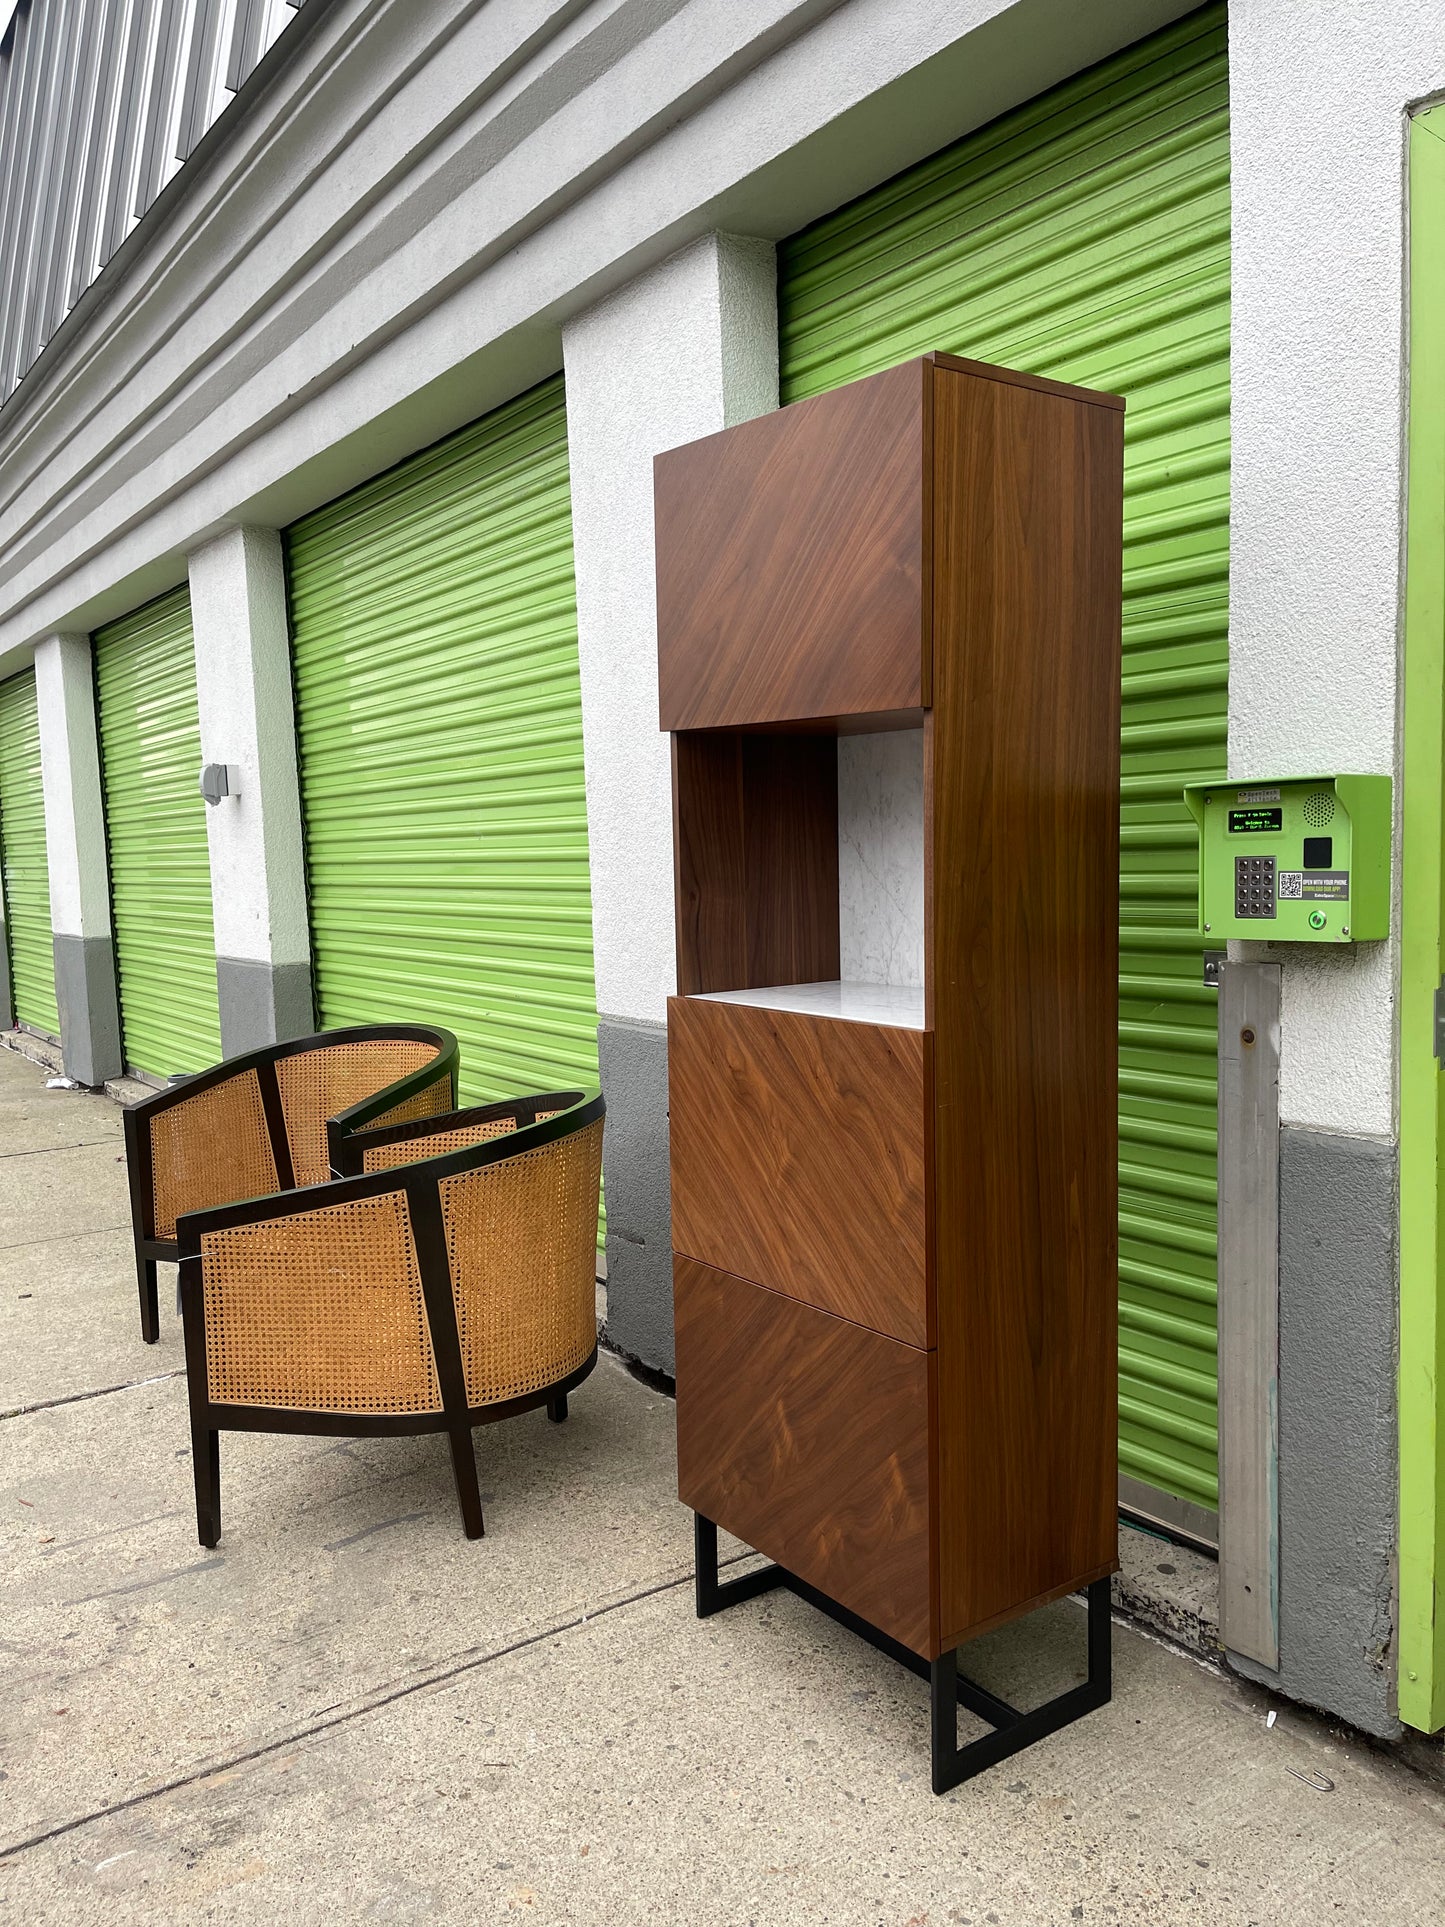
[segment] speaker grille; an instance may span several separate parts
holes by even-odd
[[[1336,811],[1335,799],[1332,792],[1314,792],[1306,798],[1303,807],[1303,813],[1306,823],[1313,828],[1324,827],[1333,821]]]

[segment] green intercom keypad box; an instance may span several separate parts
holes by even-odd
[[[1391,778],[1379,775],[1337,775],[1187,786],[1184,799],[1199,826],[1200,928],[1213,939],[1239,938],[1280,942],[1335,943],[1384,938],[1388,933],[1390,896]]]

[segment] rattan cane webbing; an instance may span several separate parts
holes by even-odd
[[[405,1195],[398,1192],[208,1234],[201,1241],[206,1333],[208,1397],[214,1402],[327,1412],[415,1413],[439,1411],[441,1401]]]
[[[249,1069],[154,1113],[150,1120],[155,1237],[166,1241],[175,1238],[177,1217],[186,1212],[276,1192],[278,1180],[256,1072]]]
[[[379,1116],[367,1125],[366,1129],[378,1129],[433,1116],[443,1115],[453,1108],[452,1082],[450,1076],[442,1076],[412,1097]]]
[[[380,1040],[327,1045],[278,1059],[275,1066],[297,1187],[328,1181],[331,1175],[325,1128],[328,1119],[437,1057],[437,1046],[417,1040]],[[441,1109],[451,1108],[450,1079],[438,1080],[447,1098]]]
[[[367,1173],[398,1165],[415,1162],[510,1133],[517,1128],[517,1119],[503,1117],[450,1130],[432,1133],[387,1145],[368,1147],[363,1154],[363,1168]]]
[[[584,1129],[545,1147],[445,1179],[439,1184],[469,1404],[475,1407],[544,1388],[584,1364],[596,1343],[595,1254],[603,1124],[600,1119]]]

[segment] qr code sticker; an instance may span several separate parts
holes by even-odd
[[[1278,880],[1278,893],[1281,900],[1303,900],[1303,873],[1281,873]]]

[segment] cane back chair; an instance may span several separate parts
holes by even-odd
[[[126,1107],[124,1127],[143,1339],[158,1340],[157,1261],[178,1261],[177,1221],[189,1211],[320,1183],[329,1178],[338,1147],[352,1131],[450,1112],[457,1103],[458,1042],[450,1032],[430,1026],[395,1025],[332,1030],[238,1055]]]
[[[345,1133],[337,1141],[339,1177],[273,1196],[183,1213],[177,1222],[199,1538],[213,1547],[220,1533],[219,1430],[228,1428],[346,1436],[447,1433],[466,1535],[481,1537],[483,1522],[471,1433],[474,1427],[544,1405],[555,1422],[567,1417],[567,1394],[596,1362],[595,1259],[604,1103],[596,1090],[551,1093]]]

